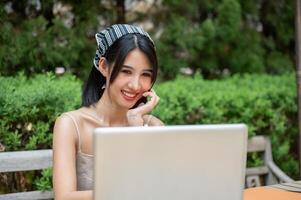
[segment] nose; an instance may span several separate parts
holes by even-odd
[[[128,86],[129,88],[135,91],[139,90],[141,88],[140,79],[139,77],[134,77],[129,81]]]

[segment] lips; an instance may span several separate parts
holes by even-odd
[[[137,93],[133,93],[122,90],[121,93],[122,91],[123,96],[126,100],[131,101],[135,100],[138,94]]]

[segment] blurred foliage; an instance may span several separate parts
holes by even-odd
[[[155,87],[160,99],[160,103],[153,113],[167,124],[208,124],[231,123],[247,123],[250,136],[259,135],[269,135],[271,139],[274,158],[277,164],[292,177],[297,177],[298,172],[297,151],[297,124],[297,107],[295,103],[296,95],[295,78],[291,73],[279,76],[255,75],[232,76],[221,80],[207,81],[198,75],[192,78],[178,77],[174,82],[166,82]],[[0,132],[1,144],[5,147],[5,151],[51,148],[52,128],[55,119],[60,113],[80,107],[80,82],[72,76],[55,77],[51,74],[34,76],[28,80],[22,73],[16,77],[0,77],[0,90],[5,92],[0,93],[0,113]],[[45,170],[40,177],[29,179],[34,181],[34,187],[43,190],[48,189],[51,185],[51,171]],[[261,162],[256,155],[251,157],[247,164],[251,166]]]
[[[294,1],[289,1],[281,0],[277,1],[231,0],[205,0],[201,1],[193,0],[189,0],[184,3],[179,0],[164,0],[163,3],[165,11],[164,16],[157,21],[163,28],[162,36],[157,41],[158,49],[162,72],[165,79],[170,79],[175,77],[181,67],[190,67],[196,72],[202,73],[204,78],[212,78],[221,77],[228,74],[241,73],[263,73],[280,74],[286,72],[292,72],[294,68]]]
[[[14,77],[6,77],[0,76],[0,114],[0,145],[7,151],[33,150],[38,149],[48,149],[52,147],[52,131],[55,119],[62,113],[66,111],[73,110],[79,107],[81,102],[81,82],[73,76],[67,75],[60,77],[56,77],[52,74],[35,75],[30,78],[21,73]],[[41,190],[48,190],[52,188],[51,178],[52,172],[50,168],[41,172],[36,171],[32,172],[25,172],[5,173],[0,176],[0,193],[5,192],[21,191],[28,190],[33,188]]]
[[[71,1],[72,0],[52,1],[5,0],[0,2],[0,45],[0,75],[13,75],[22,70],[28,75],[48,71],[54,71],[56,67],[64,67],[81,78],[86,77],[92,62],[96,47],[94,36],[96,32],[113,23],[136,23],[147,26],[152,24],[148,30],[156,41],[161,71],[160,76],[163,80],[175,78],[181,67],[190,67],[195,72],[202,73],[204,78],[213,78],[222,77],[226,74],[243,73],[265,73],[278,74],[294,71],[294,1],[279,0],[275,1],[245,0],[188,0],[184,3],[180,0],[147,1],[135,0],[128,1],[122,0],[109,1],[105,0]]]
[[[52,74],[41,75],[37,75],[29,79],[24,76],[24,74],[20,74],[15,77],[0,77],[0,90],[2,91],[0,94],[0,134],[1,142],[4,146],[6,151],[21,150],[46,149],[51,147],[52,137],[52,129],[54,121],[59,114],[65,111],[71,110],[80,106],[80,101],[81,83],[72,76],[67,75],[62,77],[56,77]]]
[[[96,46],[94,35],[98,27],[98,12],[102,13],[102,19],[106,18],[110,19],[111,14],[96,0],[80,1],[70,1],[66,0],[55,3],[55,1],[39,1],[11,0],[0,1],[0,14],[1,18],[0,33],[0,75],[15,75],[20,71],[24,71],[26,75],[50,71],[54,72],[56,67],[62,67],[81,77],[85,77],[92,65],[92,59],[95,53]],[[12,11],[5,11],[5,9]]]
[[[285,74],[280,76],[254,75],[244,74],[246,75],[237,75],[220,80],[214,80],[208,81],[197,75],[193,78],[179,77],[174,81],[161,84],[155,89],[160,98],[160,103],[152,114],[157,116],[164,122],[169,125],[178,124],[214,124],[243,123],[247,124],[248,128],[249,137],[256,135],[268,135],[271,139],[274,158],[277,164],[288,174],[293,177],[298,178],[298,173],[297,140],[298,136],[297,125],[297,116],[296,93],[295,78],[293,74]],[[262,161],[254,159],[258,156],[252,156],[253,163],[247,162],[251,166]]]
[[[174,81],[167,82],[157,85],[155,89],[160,97],[160,103],[152,113],[157,116],[166,124],[207,124],[230,123],[244,123],[248,125],[249,136],[260,135],[269,135],[272,141],[273,153],[276,163],[287,173],[293,177],[297,177],[298,172],[297,151],[297,107],[295,103],[296,96],[295,77],[291,74],[286,74],[279,76],[257,75],[238,75],[220,80],[204,80],[199,74],[192,77],[184,77],[180,76]],[[52,74],[37,75],[27,79],[23,73],[15,77],[0,77],[0,103],[0,143],[4,146],[5,151],[42,149],[51,148],[52,140],[52,128],[55,120],[60,113],[78,108],[80,104],[81,82],[73,76],[67,75],[60,77],[56,77]],[[17,176],[8,176],[4,179],[0,179],[0,191],[7,191],[16,184],[8,184],[5,180],[15,183],[22,178],[27,180],[27,186],[42,190],[48,190],[51,186],[51,169],[36,173],[21,173]],[[257,155],[249,157],[248,164],[252,166],[261,163]]]
[[[48,190],[52,190],[52,168],[47,168],[49,169],[42,170],[41,176],[37,177],[34,182],[35,186],[36,186],[37,190],[44,191]]]

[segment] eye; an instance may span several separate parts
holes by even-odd
[[[152,74],[150,73],[143,73],[142,75],[146,77],[152,77]]]
[[[131,71],[127,69],[122,69],[121,72],[127,74],[131,74]]]

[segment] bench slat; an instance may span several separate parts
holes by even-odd
[[[264,137],[262,136],[256,136],[252,137],[252,138],[248,140],[247,149],[248,153],[255,152],[261,152],[265,151],[266,146],[266,142]]]
[[[257,167],[247,168],[246,171],[246,176],[261,175],[267,174],[269,171],[267,166],[263,166],[261,167]]]
[[[0,172],[13,172],[22,171],[37,170],[52,167],[52,151],[53,150],[50,149],[46,150],[38,150],[30,151],[8,152],[4,152],[0,153]]]
[[[51,191],[47,191],[43,192],[39,191],[32,191],[28,192],[12,193],[9,194],[1,195],[0,196],[0,200],[39,200],[53,199],[53,192]]]

